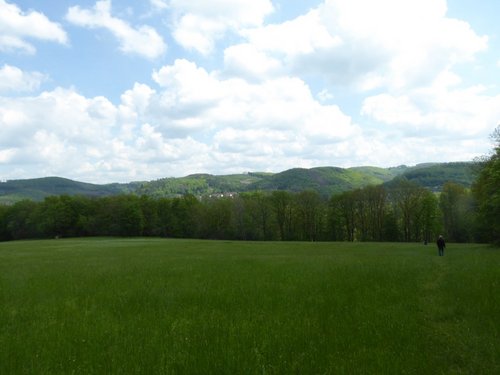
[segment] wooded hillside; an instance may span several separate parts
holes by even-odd
[[[200,197],[228,193],[239,193],[255,191],[276,191],[299,192],[309,190],[317,191],[324,199],[336,194],[371,185],[378,185],[389,182],[398,176],[402,176],[415,183],[436,192],[441,190],[446,182],[453,182],[469,189],[475,178],[473,162],[422,164],[413,167],[401,166],[390,168],[366,167],[340,168],[336,167],[296,168],[277,173],[266,173],[254,172],[242,174],[224,175],[196,174],[178,178],[164,178],[152,181],[108,184],[91,184],[58,177],[52,177],[0,182],[0,203],[10,204],[25,199],[40,201],[49,196],[60,195],[99,197],[127,194],[144,195],[156,198],[171,198],[191,194]]]

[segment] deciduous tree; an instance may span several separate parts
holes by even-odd
[[[491,136],[495,144],[493,154],[483,162],[480,173],[473,187],[473,191],[477,204],[477,215],[478,233],[481,239],[490,242],[500,243],[500,124]]]

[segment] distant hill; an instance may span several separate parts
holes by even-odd
[[[53,195],[69,195],[100,196],[107,196],[133,192],[135,188],[133,184],[110,184],[100,185],[80,182],[58,177],[46,177],[42,178],[19,180],[11,180],[4,182],[0,182],[0,203],[12,203],[24,199],[29,199],[37,201],[43,200],[45,197]]]
[[[356,167],[348,168],[348,170],[357,172],[376,179],[379,181],[384,182],[389,181],[403,172],[405,170],[409,167],[404,166],[392,168],[383,168],[367,166],[362,166],[360,167]]]
[[[414,167],[406,169],[401,175],[416,183],[433,191],[441,191],[445,182],[452,182],[467,187],[471,186],[476,177],[475,164],[470,162],[456,162],[452,163],[448,163],[420,164]]]
[[[239,174],[218,176],[207,174],[196,174],[178,178],[166,178],[148,182],[144,182],[139,185],[135,191],[138,195],[146,195],[156,197],[166,197],[179,196],[187,194],[200,195],[208,195],[217,193],[232,192],[239,192],[246,191],[248,186],[266,177],[266,174],[258,173],[250,173],[248,174]]]
[[[199,196],[231,192],[238,193],[258,190],[262,191],[283,190],[293,192],[308,190],[316,190],[325,198],[337,193],[367,186],[386,183],[397,176],[404,176],[409,180],[434,191],[439,191],[448,180],[469,188],[474,180],[474,163],[459,162],[455,163],[427,163],[409,167],[404,165],[391,168],[365,167],[341,168],[335,167],[295,168],[278,173],[264,173],[258,172],[228,175],[195,174],[178,178],[165,178],[151,181],[122,184],[90,184],[57,177],[51,177],[0,182],[0,203],[11,203],[24,199],[29,199],[39,201],[50,195],[79,195],[100,197],[128,193],[151,196],[156,198],[180,196],[186,194],[193,194]]]
[[[365,167],[345,169],[334,167],[320,167],[308,169],[297,168],[271,175],[251,184],[246,188],[249,190],[285,190],[293,192],[297,192],[307,190],[315,190],[324,196],[329,196],[333,194],[369,185],[377,185],[389,180],[394,177],[388,172],[382,169],[371,167]]]
[[[372,184],[380,184],[393,178],[396,174],[382,168],[370,167],[360,167],[347,169],[332,167],[319,167],[310,169],[296,168],[277,173],[252,173],[217,176],[206,174],[197,174],[179,178],[166,178],[143,183],[137,188],[136,193],[157,197],[182,195],[187,193],[197,195],[208,195],[217,193],[283,190],[294,192],[309,190],[315,190],[325,196]]]

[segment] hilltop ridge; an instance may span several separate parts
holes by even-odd
[[[337,193],[367,186],[386,183],[398,176],[404,177],[434,191],[439,191],[446,182],[451,181],[469,188],[474,180],[474,162],[454,162],[452,163],[427,163],[409,167],[404,165],[388,168],[365,166],[346,168],[335,167],[293,168],[277,173],[253,172],[225,175],[213,175],[205,173],[190,174],[184,177],[169,177],[150,181],[106,184],[92,184],[59,177],[50,177],[0,182],[0,203],[12,203],[24,199],[39,201],[50,195],[63,195],[106,196],[122,194],[133,194],[157,197],[170,197],[191,194],[199,196],[228,192],[239,193],[258,190],[262,191],[283,190],[293,192],[308,190],[314,190],[327,197]]]

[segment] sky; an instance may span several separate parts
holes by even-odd
[[[130,182],[185,176],[194,173],[227,174],[251,172],[279,172],[290,168],[374,166],[385,167],[432,162],[468,161],[491,152],[490,135],[500,123],[500,0],[141,0],[0,0],[0,180],[59,176],[92,183]]]

